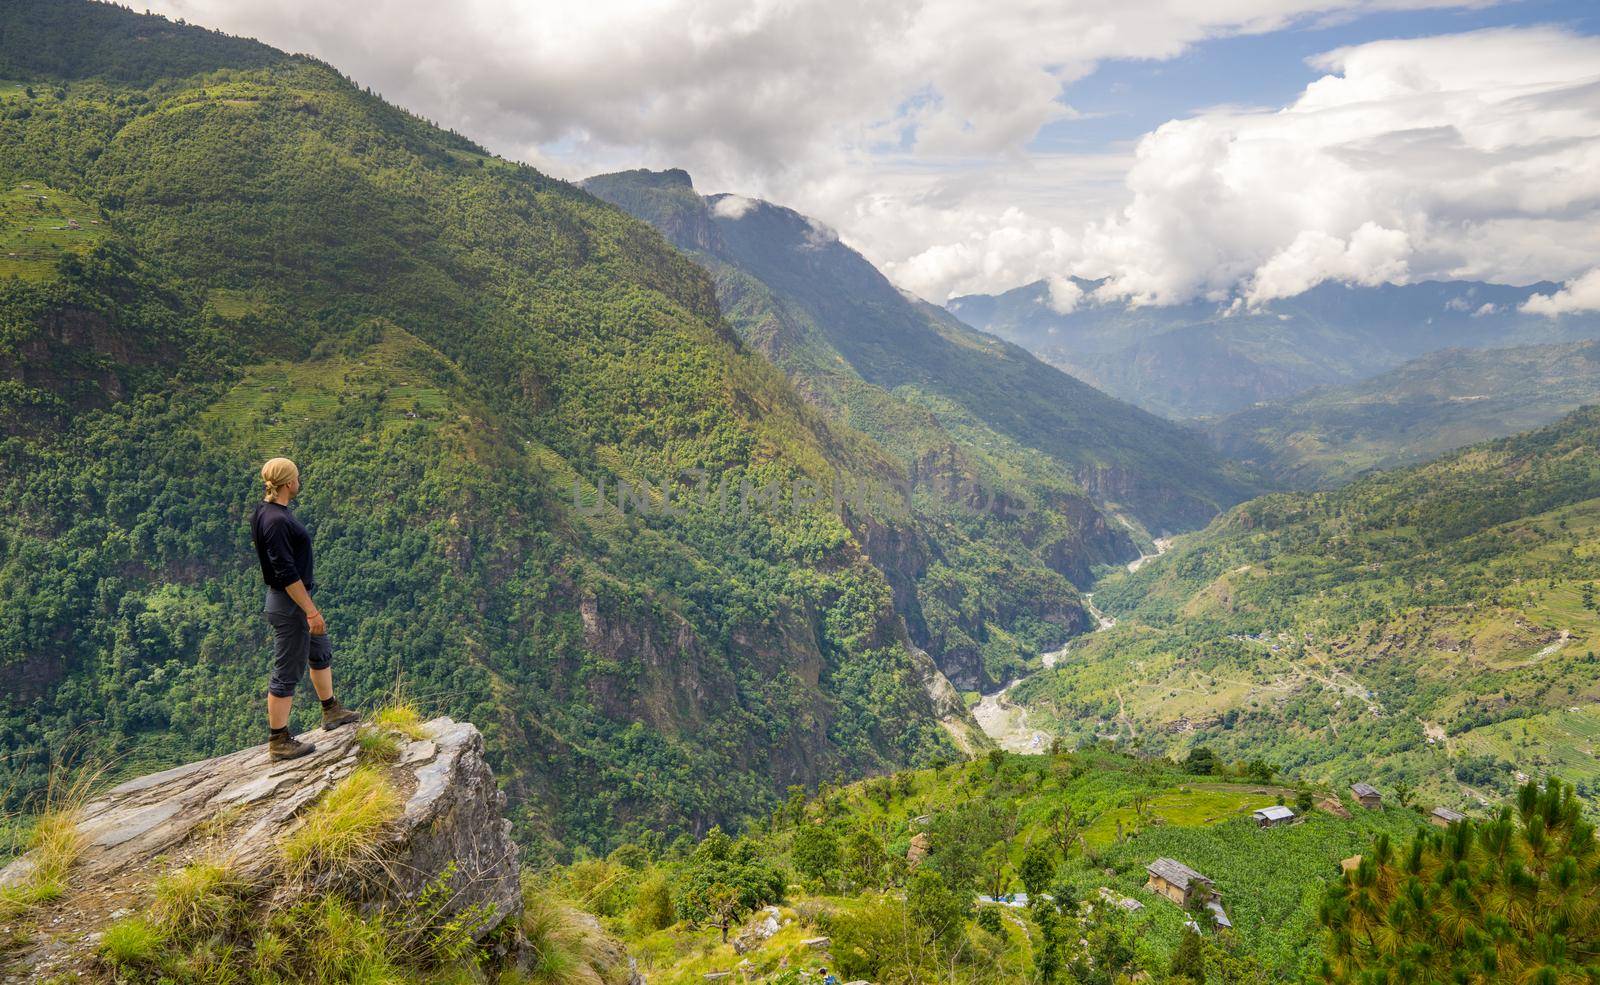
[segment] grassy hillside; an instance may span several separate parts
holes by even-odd
[[[1342,484],[1364,471],[1414,464],[1466,445],[1544,425],[1585,404],[1600,401],[1600,344],[1593,341],[1487,350],[1446,349],[1412,360],[1389,372],[1355,384],[1315,390],[1291,400],[1241,411],[1207,425],[1219,449],[1288,487],[1315,488]]]
[[[892,496],[895,463],[869,439],[820,415],[722,320],[711,280],[647,226],[577,189],[491,155],[366,93],[324,64],[104,4],[39,2],[9,5],[0,47],[0,76],[12,80],[0,109],[0,240],[14,246],[0,277],[0,664],[13,683],[0,703],[0,790],[25,806],[60,758],[106,757],[118,772],[140,772],[259,741],[266,635],[244,519],[260,488],[254,475],[264,455],[289,454],[304,468],[299,512],[317,537],[319,604],[329,617],[342,696],[359,704],[398,688],[483,728],[530,852],[740,822],[786,787],[955,753],[970,723],[946,681],[906,637],[890,581],[863,545],[908,527]],[[825,486],[840,474],[879,494],[865,506],[791,491]]]
[[[1600,779],[1588,708],[1600,694],[1600,616],[1594,600],[1600,562],[1600,415],[1591,407],[1537,431],[1475,446],[1428,465],[1372,475],[1331,493],[1270,495],[1237,508],[1137,571],[1102,583],[1095,600],[1120,618],[1117,626],[1072,648],[1056,668],[1022,684],[1012,694],[1030,709],[1029,724],[1074,736],[1114,736],[1148,749],[1178,751],[1203,743],[1228,757],[1265,758],[1294,777],[1342,782],[1363,779],[1408,786],[1430,800],[1464,807],[1511,789],[1517,773],[1573,779],[1586,797]]]
[[[1000,294],[952,298],[948,308],[967,323],[1025,347],[1040,357],[1115,396],[1172,419],[1204,418],[1244,411],[1258,403],[1284,401],[1313,387],[1345,385],[1381,374],[1411,360],[1448,347],[1493,348],[1567,342],[1600,337],[1600,317],[1579,313],[1552,319],[1522,312],[1519,307],[1534,293],[1550,294],[1557,286],[1549,283],[1515,286],[1470,282],[1428,282],[1370,287],[1325,283],[1294,297],[1273,300],[1257,309],[1240,310],[1210,300],[1175,305],[1132,307],[1121,301],[1098,301],[1093,295],[1101,282],[1071,278],[1080,295],[1066,312],[1043,281]]]
[[[799,973],[827,967],[843,980],[984,982],[1121,980],[1138,972],[1165,982],[1185,936],[1186,910],[1146,889],[1146,865],[1160,857],[1173,857],[1213,879],[1234,929],[1196,940],[1209,981],[1260,982],[1301,978],[1319,968],[1322,938],[1317,909],[1329,887],[1339,883],[1340,860],[1368,850],[1380,835],[1401,846],[1426,824],[1414,810],[1361,810],[1346,795],[1339,806],[1348,818],[1319,806],[1297,824],[1262,831],[1250,817],[1252,810],[1285,800],[1294,805],[1307,791],[1219,772],[1194,773],[1163,760],[1148,760],[1094,748],[1032,757],[996,753],[979,761],[889,776],[790,800],[765,831],[731,843],[717,834],[700,843],[625,850],[607,860],[589,860],[547,874],[548,889],[592,910],[630,948],[650,982],[689,985],[709,973],[736,972],[762,982],[795,982]],[[750,892],[727,912],[731,942],[723,943],[722,915],[706,913],[696,890],[713,874]],[[1031,886],[1042,904],[1009,906],[979,898],[1021,893]],[[767,904],[775,905],[774,936],[760,941],[747,931],[761,924]],[[1132,912],[1108,904],[1101,891],[1141,904]],[[914,836],[929,849],[920,862],[907,862]],[[781,897],[757,875],[775,872],[784,886]],[[1336,792],[1308,791],[1319,803]],[[824,947],[802,943],[825,935]],[[743,954],[733,944],[746,934]]]

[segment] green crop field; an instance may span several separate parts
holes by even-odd
[[[57,264],[64,254],[85,255],[108,234],[97,209],[70,194],[40,182],[22,182],[0,195],[0,278],[13,277],[38,281],[53,275]],[[5,90],[5,84],[0,83],[0,92]]]

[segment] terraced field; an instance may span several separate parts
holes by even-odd
[[[23,182],[0,194],[0,279],[11,277],[29,280],[43,280],[53,275],[57,265],[65,254],[84,255],[107,236],[108,231],[98,210],[72,195],[38,182]]]

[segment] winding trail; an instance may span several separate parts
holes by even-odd
[[[982,696],[980,701],[972,709],[972,714],[985,733],[1006,751],[1021,753],[1038,753],[1048,749],[1052,735],[1028,726],[1026,709],[1009,701],[1008,692],[1032,674],[1017,678],[996,691]],[[1092,591],[1083,595],[1085,606],[1096,622],[1095,634],[1116,626],[1116,619],[1105,614],[1094,605]],[[1155,540],[1156,552],[1143,555],[1127,564],[1129,572],[1136,571],[1144,562],[1165,552],[1171,544],[1171,538],[1159,538]],[[1041,669],[1051,668],[1083,636],[1070,640],[1059,650],[1040,655]]]

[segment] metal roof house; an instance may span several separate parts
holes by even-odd
[[[1447,827],[1452,824],[1465,820],[1465,816],[1459,812],[1445,807],[1435,807],[1429,817],[1429,823],[1439,827]]]
[[[1265,828],[1288,823],[1294,820],[1296,816],[1293,810],[1285,806],[1278,805],[1255,810],[1252,815],[1257,820],[1258,827]]]
[[[1164,896],[1181,906],[1187,906],[1193,899],[1208,900],[1216,896],[1213,880],[1170,858],[1159,858],[1145,867],[1149,876],[1146,886],[1148,890]]]
[[[1351,792],[1360,804],[1366,809],[1381,809],[1381,794],[1372,786],[1364,782],[1359,782],[1351,786]]]

